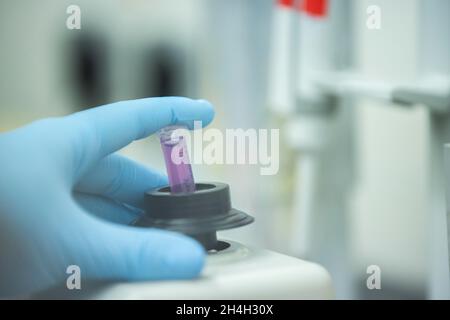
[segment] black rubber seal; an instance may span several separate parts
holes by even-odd
[[[196,192],[190,193],[174,194],[170,193],[170,187],[164,187],[151,190],[145,193],[144,205],[145,215],[136,221],[133,225],[141,227],[151,227],[180,232],[196,239],[208,250],[217,249],[219,243],[216,236],[216,231],[234,228],[246,225],[253,222],[254,218],[243,212],[232,208],[231,204],[229,187],[226,183],[212,182],[196,183]]]

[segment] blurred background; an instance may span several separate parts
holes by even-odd
[[[60,116],[109,102],[153,96],[179,95],[207,99],[216,106],[216,117],[211,126],[223,130],[227,128],[280,128],[280,170],[275,176],[261,176],[256,165],[193,166],[196,180],[224,181],[230,184],[234,205],[256,217],[257,222],[245,228],[224,232],[223,236],[321,263],[331,272],[339,298],[449,298],[448,256],[442,161],[440,155],[442,143],[447,142],[447,115],[440,101],[428,104],[415,95],[424,82],[442,84],[450,78],[450,0],[335,0],[323,1],[227,0],[96,0],[61,1],[1,0],[0,8],[0,133],[44,117]],[[132,144],[120,152],[164,171],[164,163],[157,138],[152,137]],[[370,264],[379,266],[382,273],[382,290],[367,290],[367,268]],[[81,8],[81,30],[68,30],[66,8],[73,3]],[[366,22],[377,11],[369,10],[370,5],[380,9],[380,28],[370,28]]]

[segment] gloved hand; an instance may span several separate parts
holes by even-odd
[[[165,231],[126,226],[139,215],[145,190],[168,183],[165,176],[119,155],[113,153],[135,140],[145,138],[164,126],[183,122],[192,128],[194,120],[201,120],[205,126],[212,120],[214,113],[212,106],[206,101],[175,97],[125,101],[99,107],[60,118],[51,118],[34,122],[24,127],[0,135],[0,296],[22,295],[65,282],[68,276],[66,270],[69,265],[76,265],[80,267],[82,279],[117,280],[138,280],[191,278],[198,275],[204,263],[205,252],[199,243],[183,235]]]

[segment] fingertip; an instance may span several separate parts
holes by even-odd
[[[162,105],[165,105],[171,113],[170,124],[178,124],[187,126],[191,130],[196,128],[196,121],[201,122],[201,127],[205,127],[213,120],[215,113],[213,105],[209,101],[202,99],[197,100],[185,97],[178,97],[175,96],[171,97],[167,97],[153,98],[159,100],[152,100],[157,101]],[[159,127],[165,126],[164,124]]]
[[[198,277],[204,266],[206,257],[206,252],[200,243],[191,238],[184,236],[180,236],[178,241],[167,250],[166,257],[167,267],[168,267],[173,277],[181,279],[186,279]]]
[[[211,123],[215,115],[215,111],[213,106],[209,101],[202,99],[200,99],[196,101],[201,104],[202,108],[204,108],[205,112],[204,110],[203,126],[207,126],[210,122]]]

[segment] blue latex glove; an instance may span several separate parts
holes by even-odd
[[[0,294],[4,296],[28,294],[67,281],[66,268],[70,265],[79,265],[82,279],[117,280],[136,280],[193,278],[198,275],[204,263],[204,250],[197,242],[180,234],[165,231],[127,226],[140,213],[144,191],[167,183],[167,177],[114,153],[134,140],[145,138],[164,126],[183,122],[192,128],[194,120],[201,120],[205,126],[212,120],[214,113],[212,106],[206,101],[175,97],[125,101],[103,106],[60,118],[45,119],[0,135]]]

